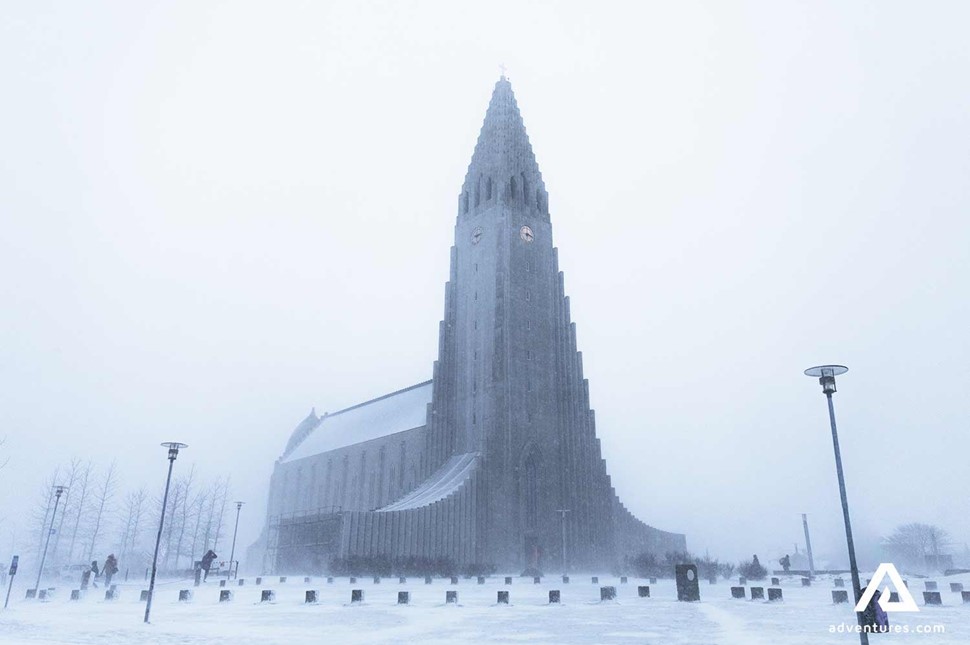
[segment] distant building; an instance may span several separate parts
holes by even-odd
[[[266,529],[251,553],[263,555],[264,570],[321,571],[331,559],[365,555],[392,558],[449,558],[459,565],[492,564],[504,570],[560,567],[564,529],[569,568],[602,569],[640,552],[684,551],[685,535],[653,529],[633,516],[617,498],[601,454],[569,304],[552,239],[548,196],[509,82],[504,76],[496,84],[461,192],[438,352],[430,380],[320,418],[313,412],[294,430],[271,478]],[[570,509],[563,521],[558,509]]]

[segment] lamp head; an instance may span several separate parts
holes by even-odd
[[[168,459],[174,461],[177,457],[180,449],[188,448],[188,444],[177,442],[162,442],[161,445],[168,448]]]
[[[807,369],[803,372],[808,376],[817,377],[825,395],[830,395],[836,392],[835,376],[840,375],[848,371],[847,367],[839,365],[823,365]]]

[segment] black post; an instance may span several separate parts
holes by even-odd
[[[55,501],[53,511],[51,514],[51,521],[41,560],[35,585],[38,595],[39,593],[39,586],[41,579],[51,536],[53,532],[54,521],[60,498],[66,489],[64,486],[56,486],[55,491]]]
[[[240,513],[243,502],[236,501],[237,509],[237,514],[234,531],[228,570],[227,579],[232,579],[233,561],[237,535]],[[238,578],[238,567],[237,565],[236,576]]]
[[[163,444],[169,446],[169,465],[159,523],[151,570],[151,575],[147,595],[144,622],[149,623],[150,613],[157,570],[157,560],[163,528],[165,512],[174,462],[178,454],[179,447],[183,447],[183,444]]]
[[[12,587],[13,579],[17,572],[19,561],[19,555],[13,555],[11,563],[9,573],[9,580],[4,607],[4,609],[7,609],[9,602],[10,595]]]
[[[855,602],[858,603],[862,594],[859,572],[857,564],[851,527],[849,511],[840,450],[835,417],[833,401],[831,392],[825,392],[827,399],[833,442],[839,487],[845,527],[849,557],[851,574],[855,597]],[[857,619],[861,629],[860,634],[861,645],[869,645],[868,635],[865,631],[865,617],[863,612],[857,612]]]

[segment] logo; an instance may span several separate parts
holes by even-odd
[[[875,593],[887,575],[897,591],[900,600],[894,602],[890,600],[890,588],[887,584],[878,601],[879,606],[886,612],[919,612],[919,609],[913,597],[908,590],[896,568],[892,563],[881,563],[855,608],[855,612],[863,612],[871,601]]]

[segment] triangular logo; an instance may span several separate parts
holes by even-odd
[[[886,586],[881,595],[878,603],[885,612],[919,612],[919,609],[913,597],[908,590],[896,568],[892,563],[880,563],[870,582],[855,608],[855,612],[863,612],[871,601],[876,591],[887,575],[899,596],[899,600],[895,602],[890,600],[890,586]]]

